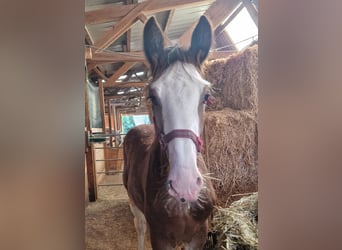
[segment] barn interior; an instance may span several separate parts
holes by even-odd
[[[227,207],[233,202],[244,196],[257,192],[257,124],[258,4],[258,0],[153,0],[85,0],[85,63],[86,75],[85,79],[86,121],[85,133],[86,137],[85,173],[86,183],[86,249],[136,249],[136,238],[132,216],[129,210],[128,198],[122,183],[121,176],[123,164],[122,143],[126,132],[131,126],[143,123],[150,123],[148,116],[149,111],[144,90],[151,80],[148,64],[144,56],[142,35],[144,25],[150,17],[154,16],[168,39],[168,44],[188,48],[193,30],[200,17],[204,14],[210,20],[213,31],[213,43],[203,70],[203,77],[211,82],[216,102],[207,109],[204,133],[205,148],[204,157],[213,175],[219,177],[215,185],[221,207]],[[145,245],[145,249],[152,249],[148,240]]]

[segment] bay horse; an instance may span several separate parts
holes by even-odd
[[[143,38],[145,55],[150,65],[152,74],[152,81],[147,88],[148,98],[151,103],[153,116],[153,125],[140,125],[130,130],[124,140],[124,163],[123,181],[129,197],[131,210],[134,216],[134,222],[138,237],[138,250],[144,249],[144,240],[147,224],[150,230],[151,243],[154,250],[174,249],[178,245],[183,244],[185,249],[202,249],[207,239],[208,223],[208,218],[211,214],[216,200],[216,196],[201,154],[202,145],[201,134],[203,130],[203,120],[205,105],[208,100],[210,83],[202,78],[200,72],[201,65],[208,55],[211,44],[212,32],[210,24],[206,17],[202,16],[193,32],[189,49],[185,50],[178,47],[170,47],[164,48],[164,36],[154,17],[150,18],[144,28]]]

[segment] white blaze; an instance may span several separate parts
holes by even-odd
[[[152,88],[158,97],[161,103],[164,132],[166,134],[175,129],[185,129],[192,130],[198,136],[200,136],[200,127],[199,106],[202,101],[204,88],[210,84],[203,79],[197,70],[194,65],[178,62],[176,62],[166,70],[158,80],[153,83]],[[196,161],[197,157],[197,150],[193,140],[186,138],[175,138],[168,143],[168,149],[170,165],[170,170],[169,179],[172,180],[174,190],[180,198],[184,198],[190,200],[196,199],[201,186],[196,184],[197,178],[201,176],[198,170]]]

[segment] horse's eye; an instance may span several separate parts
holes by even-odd
[[[157,98],[156,97],[151,95],[151,96],[148,97],[148,100],[150,100],[152,104],[156,106],[157,104],[158,106]]]
[[[210,94],[205,94],[204,98],[203,103],[207,105],[210,105]]]
[[[204,97],[204,101],[205,103],[209,100],[210,94],[206,94]]]

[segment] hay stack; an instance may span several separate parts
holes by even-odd
[[[253,111],[238,111],[227,108],[220,111],[212,111],[206,113],[204,130],[205,150],[203,155],[209,171],[213,176],[219,180],[213,180],[213,184],[218,198],[218,205],[222,206],[226,206],[236,199],[231,195],[253,192],[257,191],[257,122]]]
[[[237,110],[252,110],[257,111],[257,84],[258,76],[257,72],[258,66],[258,48],[256,44],[255,46],[249,48],[226,59],[220,59],[207,62],[203,68],[204,77],[210,82],[212,83],[213,93],[217,100],[216,106],[208,108],[212,110],[218,110],[227,107]]]
[[[239,200],[232,203],[230,207],[226,208],[218,208],[213,220],[213,228],[216,232],[217,238],[217,242],[216,249],[237,250],[241,249],[248,250],[254,250],[258,249],[258,230],[257,226],[258,222],[258,193],[255,193],[247,197],[244,197]]]

